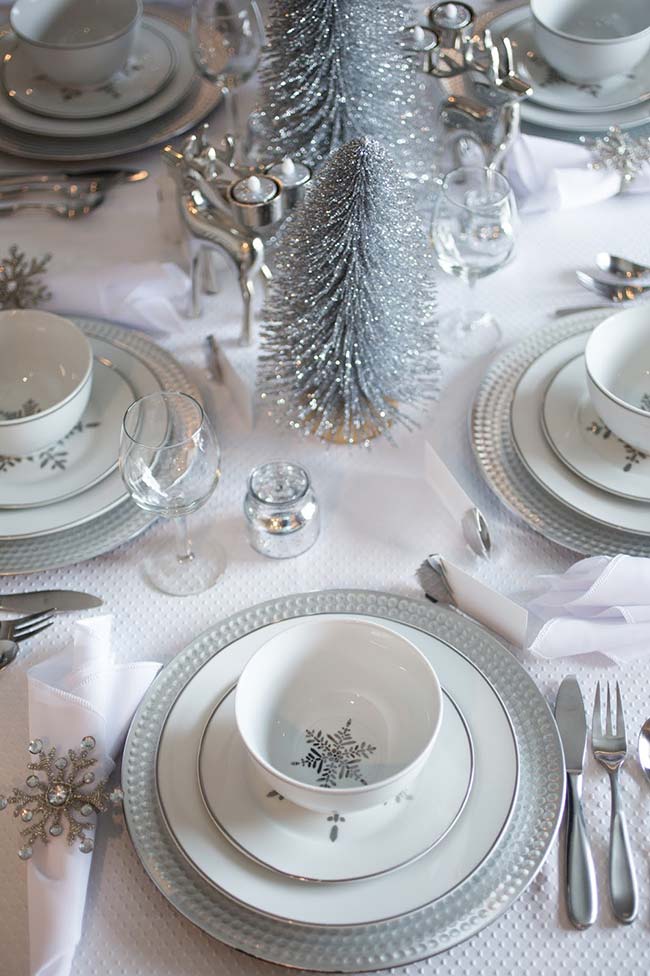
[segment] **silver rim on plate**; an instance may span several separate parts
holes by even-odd
[[[147,693],[133,721],[125,749],[122,769],[126,822],[136,850],[153,882],[178,911],[213,937],[247,953],[286,966],[332,972],[369,971],[402,965],[437,954],[471,937],[500,916],[525,889],[544,862],[557,831],[564,800],[564,762],[556,728],[546,702],[525,670],[496,639],[452,610],[383,593],[363,591],[328,591],[286,597],[242,611],[204,632],[166,666]],[[510,823],[501,844],[471,876],[433,904],[387,922],[345,926],[321,926],[287,923],[261,914],[228,898],[203,880],[180,853],[164,825],[155,789],[155,765],[159,738],[167,714],[185,684],[218,651],[240,637],[277,621],[322,613],[364,614],[407,624],[446,641],[475,665],[495,688],[513,724],[520,760],[520,785]]]
[[[488,484],[509,510],[523,519],[527,525],[545,537],[576,552],[589,555],[614,555],[621,553],[638,556],[650,556],[650,538],[600,523],[566,505],[537,483],[520,460],[514,445],[510,420],[510,411],[513,394],[523,373],[541,355],[558,342],[594,327],[609,313],[606,309],[601,312],[582,313],[533,334],[509,350],[490,367],[479,389],[472,408],[470,420],[471,443],[481,472]]]
[[[155,516],[142,510],[129,499],[107,513],[79,526],[40,537],[0,541],[0,576],[35,572],[81,562],[110,551],[136,537],[155,521]],[[98,337],[131,353],[145,362],[160,382],[161,388],[185,390],[199,400],[200,395],[176,359],[138,331],[93,318],[70,315],[69,317],[89,335]]]

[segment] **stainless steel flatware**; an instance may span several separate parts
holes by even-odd
[[[627,748],[622,701],[618,682],[616,682],[616,727],[614,732],[610,686],[607,682],[605,733],[602,729],[600,683],[596,687],[592,724],[592,750],[597,761],[605,767],[609,776],[611,789],[610,847],[609,856],[609,885],[612,908],[617,920],[627,924],[633,922],[638,914],[638,896],[636,876],[633,863],[625,818],[621,805],[619,785],[619,772],[627,754]]]
[[[17,656],[19,648],[17,642],[6,639],[4,640],[0,640],[0,670],[1,670],[8,666]]]
[[[5,173],[0,175],[0,199],[6,198],[38,190],[61,192],[71,196],[86,193],[105,191],[119,184],[142,182],[148,178],[149,173],[146,169],[124,168],[106,168],[66,172],[36,173]]]
[[[0,621],[0,640],[11,640],[16,642],[20,642],[33,636],[52,625],[55,612],[51,609],[31,614],[21,618],[9,620]]]
[[[642,285],[627,283],[618,283],[604,279],[578,269],[575,274],[579,282],[586,288],[614,302],[624,302],[632,300],[650,290],[650,283]]]
[[[639,763],[646,778],[650,783],[650,718],[645,720],[640,730],[638,740],[638,745]]]
[[[570,920],[576,928],[584,929],[593,924],[597,918],[598,904],[596,877],[592,853],[587,834],[582,805],[582,778],[587,742],[587,727],[583,701],[578,682],[575,676],[568,676],[562,682],[558,691],[555,707],[555,716],[563,746],[567,774],[566,833],[566,888],[567,908]]]
[[[596,264],[601,271],[626,279],[633,279],[645,277],[650,275],[650,267],[642,265],[619,256],[613,255],[608,252],[601,252],[596,255]]]
[[[578,306],[562,307],[554,310],[552,314],[554,318],[563,318],[575,314],[584,312],[601,310],[606,311],[610,311],[611,307],[602,303],[597,305]]]
[[[74,197],[64,202],[30,201],[0,202],[0,216],[10,216],[23,212],[50,214],[65,219],[71,220],[86,216],[93,212],[104,200],[104,193],[92,193],[79,197]]]
[[[47,590],[14,594],[0,594],[0,610],[16,613],[27,613],[50,610],[54,612],[79,611],[96,608],[102,606],[104,600],[93,595],[78,591],[68,590]]]

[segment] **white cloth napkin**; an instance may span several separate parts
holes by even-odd
[[[161,667],[158,663],[115,664],[111,654],[111,617],[107,615],[78,621],[72,644],[60,654],[28,671],[29,720],[30,738],[42,738],[46,748],[56,746],[58,750],[78,749],[84,736],[92,735],[98,743],[92,755],[99,759],[94,769],[97,781],[109,775],[122,746],[132,717],[142,697]],[[31,976],[69,976],[74,953],[80,938],[92,854],[83,854],[76,845],[68,846],[65,834],[47,844],[35,843],[33,856],[27,865]]]
[[[620,555],[613,558],[592,557],[579,561],[562,575],[538,577],[540,593],[529,602],[529,650],[547,659],[598,652],[607,656],[619,664],[650,653],[650,559]]]
[[[53,275],[48,283],[53,297],[43,308],[63,313],[96,316],[136,327],[152,335],[163,336],[181,329],[186,325],[183,315],[187,305],[189,289],[189,278],[175,263],[144,262],[114,266],[109,270],[81,275],[74,273]]]
[[[591,158],[590,150],[581,145],[529,135],[521,135],[511,148],[507,158],[505,172],[513,188],[521,212],[528,213],[550,210],[575,208],[604,200],[620,192],[620,176],[610,169],[594,170],[587,168]],[[626,188],[625,192],[644,193],[650,191],[650,165],[646,164],[641,172]]]

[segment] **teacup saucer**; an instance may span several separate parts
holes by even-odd
[[[542,425],[549,444],[564,463],[584,480],[614,495],[642,502],[650,502],[650,457],[627,444],[613,433],[598,416],[589,399],[584,366],[584,356],[580,355],[569,361],[555,374],[546,391],[542,413]]]
[[[343,817],[333,810],[330,815],[312,812],[294,804],[266,786],[254,769],[236,727],[233,689],[218,703],[207,724],[199,749],[198,770],[202,798],[215,824],[236,848],[258,863],[280,873],[304,881],[343,882],[373,877],[396,869],[420,857],[439,843],[457,821],[470,794],[474,770],[474,755],[471,737],[463,716],[452,698],[445,691],[442,723],[437,741],[424,769],[409,792],[402,792],[384,805]]]
[[[7,93],[12,100],[33,113],[60,119],[85,119],[98,118],[120,112],[144,102],[163,88],[171,78],[177,66],[176,53],[168,38],[159,31],[149,19],[143,19],[133,53],[123,71],[117,74],[108,82],[97,88],[76,88],[60,85],[43,76],[34,76],[29,59],[20,56],[20,45],[15,54],[5,59],[3,67],[3,82]]]

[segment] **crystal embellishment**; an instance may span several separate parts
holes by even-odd
[[[104,780],[93,786],[95,775],[89,770],[98,760],[88,755],[97,745],[93,736],[85,736],[78,751],[69,749],[66,756],[57,756],[56,748],[45,749],[42,740],[36,739],[29,743],[29,752],[35,759],[27,765],[33,772],[25,779],[29,791],[17,788],[7,797],[0,797],[0,811],[10,804],[15,806],[14,814],[27,826],[19,830],[24,842],[18,853],[21,860],[28,860],[32,855],[34,842],[40,840],[46,843],[66,832],[69,846],[77,842],[81,852],[90,853],[93,849],[93,842],[88,833],[96,828],[94,822],[85,818],[107,809],[109,796]]]
[[[595,171],[608,170],[618,173],[621,183],[621,189],[633,181],[650,161],[650,137],[635,138],[616,126],[611,126],[605,136],[596,138],[580,137],[579,141],[590,150],[592,158],[588,164],[588,168]]]

